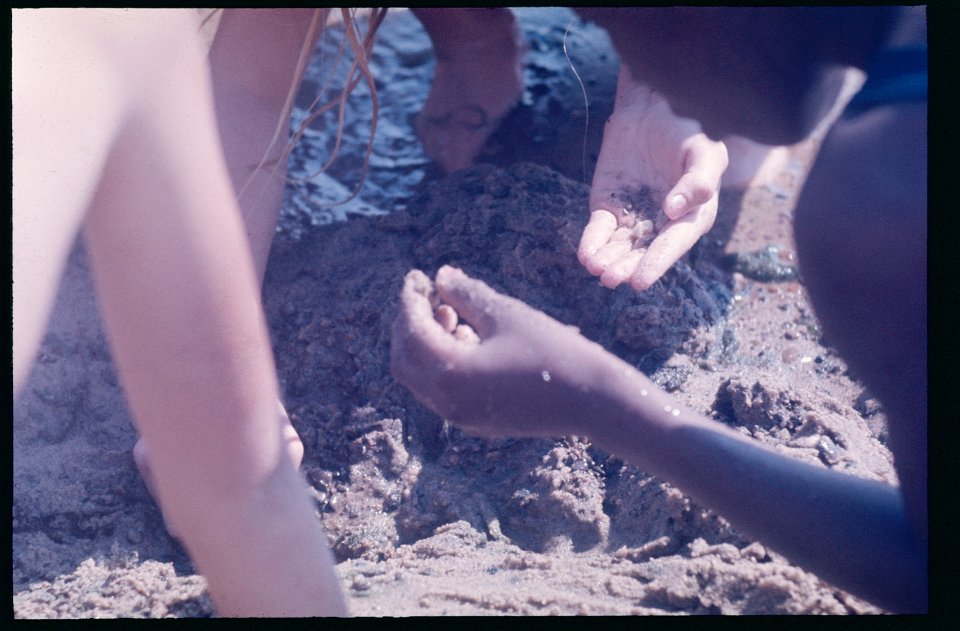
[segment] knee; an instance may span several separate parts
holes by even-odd
[[[926,385],[926,209],[925,180],[914,178],[888,157],[898,155],[895,141],[878,129],[863,130],[866,134],[852,134],[843,124],[826,139],[798,203],[795,218],[795,235],[803,277],[828,343],[840,350],[855,375],[888,406],[906,402]]]

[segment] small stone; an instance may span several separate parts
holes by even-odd
[[[368,591],[372,586],[370,580],[363,576],[356,576],[351,584],[351,588],[356,591]]]
[[[839,461],[839,452],[840,448],[827,436],[822,436],[817,445],[820,459],[826,464],[830,466],[836,465]]]

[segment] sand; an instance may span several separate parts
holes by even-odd
[[[883,613],[879,609],[805,572],[667,483],[593,446],[586,436],[488,440],[467,437],[422,406],[388,374],[390,331],[403,276],[412,267],[431,274],[448,262],[571,325],[637,367],[693,409],[802,461],[896,484],[882,410],[823,338],[796,268],[790,221],[797,190],[817,148],[806,144],[793,148],[789,167],[776,184],[722,196],[717,226],[664,279],[644,294],[603,288],[576,263],[575,246],[587,217],[587,185],[614,90],[617,58],[601,31],[574,20],[566,45],[589,90],[589,115],[561,47],[572,14],[560,9],[524,9],[517,13],[530,42],[524,100],[491,140],[476,167],[444,179],[427,163],[411,130],[432,70],[429,44],[410,15],[399,11],[388,16],[373,57],[382,117],[367,182],[359,198],[339,207],[321,208],[321,201],[346,197],[355,185],[369,123],[369,98],[361,89],[352,100],[344,147],[334,168],[314,183],[290,187],[263,291],[285,403],[307,449],[302,469],[331,545],[352,613],[359,616],[596,614]],[[79,243],[69,261],[52,319],[29,382],[14,406],[13,603],[17,618],[213,616],[205,585],[180,546],[165,532],[161,516],[136,471],[130,452],[136,438],[100,324],[85,253]],[[332,136],[329,128],[307,134],[291,160],[291,173],[305,173],[328,153]],[[304,95],[323,75],[337,36],[331,28],[309,72]]]

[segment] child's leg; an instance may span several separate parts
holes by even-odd
[[[523,91],[521,64],[523,45],[515,19],[511,11],[505,8],[487,9],[420,9],[412,10],[431,38],[436,59],[434,78],[428,98],[416,122],[417,132],[426,153],[448,172],[456,171],[470,166],[503,117],[519,102]]]
[[[207,579],[218,611],[230,615],[322,615],[345,611],[325,541],[298,476],[284,450],[276,414],[277,385],[252,261],[217,137],[206,67],[188,15],[177,12],[77,12],[59,21],[38,17],[29,33],[47,45],[32,49],[31,68],[56,69],[83,79],[68,103],[51,100],[61,86],[49,81],[24,105],[31,109],[26,123],[67,118],[77,123],[69,132],[93,148],[107,147],[109,152],[86,224],[86,234],[109,339],[138,427],[151,445],[151,458],[163,510],[177,525],[187,550]],[[101,169],[80,167],[77,178],[52,173],[40,191],[29,178],[22,178],[15,218],[44,203],[75,199],[66,195],[90,189]],[[47,170],[43,157],[60,149],[61,138],[44,138],[32,125],[17,126],[19,142],[53,141],[17,163],[26,174]],[[44,230],[34,230],[40,252],[51,240]],[[98,113],[103,101],[118,108]],[[86,125],[103,117],[108,125]],[[70,186],[76,178],[87,186]],[[93,37],[90,29],[105,24]]]
[[[839,350],[858,379],[883,403],[888,419],[889,445],[894,454],[901,490],[919,539],[926,546],[927,504],[927,260],[927,126],[926,103],[906,103],[877,108],[854,117],[840,119],[828,135],[797,204],[795,220],[798,254],[810,297],[826,336]]]
[[[316,39],[327,19],[328,9],[226,9],[223,14],[209,55],[218,125],[231,179],[237,193],[252,251],[258,280],[262,281],[280,210],[287,167],[286,163],[291,109],[288,95],[295,94]],[[303,67],[298,67],[303,53]]]
[[[86,71],[75,51],[89,51],[88,39],[104,26],[90,13],[67,14],[48,10],[13,10],[12,15],[12,67],[13,196],[12,225],[14,356],[14,391],[24,383],[46,326],[65,262],[122,119],[124,92],[110,73]],[[46,27],[70,19],[77,19],[77,28],[57,30]],[[84,95],[84,102],[77,103],[77,95]]]
[[[766,145],[752,141],[742,136],[732,135],[722,139],[729,151],[730,164],[723,176],[722,184],[724,188],[740,189],[774,182],[781,172],[787,167],[790,156],[790,147]],[[856,68],[850,68],[846,73],[842,88],[832,108],[817,125],[807,138],[818,144],[821,142],[855,93],[863,86],[864,73]]]
[[[304,453],[304,446],[296,430],[293,426],[282,403],[278,401],[277,406],[282,435],[282,441],[294,468],[299,469]],[[137,440],[132,451],[132,457],[151,495],[159,502],[159,494],[150,460],[149,450],[146,441],[142,437]],[[169,535],[179,539],[179,532],[169,519],[165,517],[165,526]]]
[[[287,168],[285,151],[289,141],[289,122],[292,100],[287,98],[296,92],[306,63],[313,50],[316,38],[326,21],[329,9],[226,9],[221,17],[209,55],[218,127],[228,169],[238,199],[253,257],[257,278],[261,285],[280,211]],[[299,467],[305,449],[281,405],[280,417],[285,443],[294,466]],[[156,492],[146,442],[141,439],[134,448],[134,459],[150,490]]]

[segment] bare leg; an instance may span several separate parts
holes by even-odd
[[[742,136],[732,135],[722,139],[729,152],[730,164],[722,179],[722,186],[726,189],[743,189],[753,186],[760,186],[774,182],[783,170],[787,167],[790,157],[790,147],[766,145],[752,141]],[[864,76],[862,71],[851,67],[845,75],[843,86],[833,106],[807,138],[818,144],[821,143],[833,124],[839,117],[852,97],[863,86]]]
[[[27,333],[16,356],[18,376],[36,348],[30,345],[49,312],[49,288],[41,285],[57,275],[87,203],[86,235],[110,342],[138,427],[152,446],[152,464],[164,514],[177,523],[189,554],[206,577],[217,609],[225,615],[331,615],[345,612],[326,543],[303,489],[303,483],[286,454],[276,415],[277,385],[254,270],[217,135],[206,68],[189,12],[14,11],[14,141],[23,150],[15,155],[15,305],[15,331]],[[74,80],[69,100],[57,96]]]
[[[282,434],[282,441],[294,468],[299,469],[304,453],[304,446],[296,430],[291,423],[283,405],[278,400],[278,417],[280,422]],[[159,502],[159,494],[153,470],[150,463],[150,456],[146,440],[142,437],[137,440],[132,451],[132,455],[136,466],[142,477],[146,486],[154,500]],[[175,538],[180,539],[179,531],[168,516],[164,516],[164,524],[169,535]]]
[[[741,136],[732,135],[722,139],[728,150],[730,164],[722,178],[722,188],[741,190],[774,182],[779,174],[787,167],[790,157],[790,150],[788,146],[776,146],[760,144]]]
[[[69,14],[16,10],[12,12],[13,42],[12,52],[13,210],[12,215],[14,392],[23,385],[44,332],[67,256],[97,185],[97,177],[108,154],[124,109],[115,77],[107,72],[84,72],[69,62],[91,48],[85,38],[110,29],[87,13]],[[62,38],[56,43],[66,52],[76,45],[78,53],[63,60],[50,60],[46,53],[53,33]],[[75,29],[57,28],[74,15],[82,19]],[[94,95],[97,99],[74,105],[75,93]],[[41,73],[35,70],[45,59],[52,65]],[[51,23],[51,35],[43,38],[40,33]],[[57,113],[44,118],[43,112]],[[85,129],[85,137],[76,132]]]
[[[432,40],[436,61],[434,77],[430,93],[416,124],[417,132],[427,154],[449,173],[470,166],[489,137],[496,129],[502,119],[519,101],[523,90],[521,63],[523,46],[514,16],[509,9],[422,9],[412,9]]]
[[[795,223],[798,252],[812,301],[827,337],[843,354],[855,375],[881,400],[887,411],[890,441],[905,502],[918,539],[926,549],[927,308],[926,279],[927,194],[926,189],[926,103],[879,108],[849,119],[840,119],[826,139],[797,206]]]
[[[318,33],[326,21],[328,10],[298,9],[228,9],[223,12],[209,55],[218,126],[230,177],[238,198],[258,280],[262,282],[280,211],[287,167],[285,157],[289,135],[288,131],[291,109],[288,95],[297,89],[302,76],[302,68],[297,72],[301,55],[313,52],[316,35],[311,36],[311,21],[316,20]],[[303,446],[282,405],[279,416],[288,451],[295,466],[299,468],[304,452]],[[146,442],[140,439],[133,450],[134,459],[151,493],[156,495]],[[169,521],[168,530],[176,536]]]
[[[305,48],[308,55],[312,53],[316,36],[307,41],[312,20],[316,19],[320,28],[326,23],[328,10],[298,9],[226,9],[223,14],[209,55],[218,125],[231,180],[237,193],[251,247],[258,279],[262,281],[280,210],[286,172],[286,154],[291,107],[285,107],[290,90],[296,90],[302,77],[297,71],[298,61]],[[280,133],[271,146],[279,125]]]

